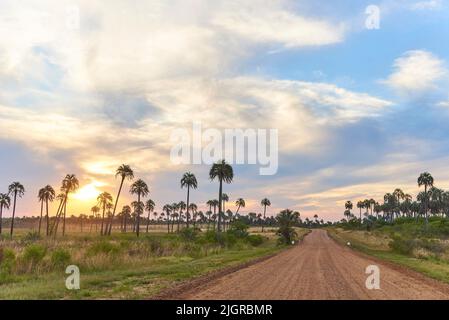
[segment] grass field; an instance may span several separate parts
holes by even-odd
[[[424,233],[422,224],[407,223],[383,227],[374,231],[347,230],[340,228],[328,228],[329,235],[343,246],[350,242],[351,247],[362,252],[384,260],[408,267],[435,279],[449,283],[449,249],[448,242],[444,234],[436,231],[440,221],[433,221]]]
[[[262,234],[259,229],[251,229],[247,237],[239,238],[225,233],[220,239],[216,239],[215,234],[206,232],[194,235],[188,233],[170,234],[153,232],[148,234],[143,233],[138,240],[134,234],[115,234],[107,238],[96,235],[79,233],[56,239],[35,239],[25,231],[19,231],[15,240],[11,241],[7,240],[0,241],[0,299],[139,299],[148,298],[165,288],[175,285],[181,281],[199,276],[215,270],[244,263],[274,253],[286,247],[278,245],[275,229],[268,229]],[[81,275],[81,290],[68,290],[65,286],[65,267],[71,264],[79,266]],[[297,229],[300,239],[307,233],[307,229]]]

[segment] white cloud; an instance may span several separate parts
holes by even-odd
[[[240,1],[231,1],[226,4],[225,10],[216,15],[213,21],[214,24],[223,28],[242,37],[247,41],[258,43],[272,43],[279,44],[287,48],[311,46],[318,46],[339,43],[344,39],[345,27],[343,23],[332,23],[325,20],[305,18],[292,13],[282,8],[278,2],[266,1],[255,1],[261,4],[257,6],[244,4]]]
[[[413,50],[405,53],[399,58],[395,60],[393,67],[394,71],[387,79],[382,81],[384,83],[396,90],[402,93],[409,93],[414,94],[419,93],[437,88],[439,80],[443,79],[448,74],[444,61],[427,51],[421,50]]]
[[[440,0],[428,0],[426,1],[419,1],[414,3],[410,5],[410,9],[413,10],[433,10],[438,9],[442,7],[442,1]]]

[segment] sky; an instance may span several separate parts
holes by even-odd
[[[449,40],[449,0],[320,1],[258,0],[237,1],[163,0],[139,1],[29,1],[0,0],[0,192],[6,192],[10,182],[20,181],[27,189],[17,208],[17,215],[38,215],[40,207],[37,198],[38,189],[48,184],[58,189],[64,176],[69,173],[77,174],[81,189],[69,201],[69,214],[88,213],[101,190],[116,194],[119,182],[113,175],[121,163],[130,164],[137,178],[146,180],[158,212],[165,203],[185,201],[186,193],[180,186],[181,175],[189,170],[197,176],[199,187],[191,193],[191,200],[204,210],[206,200],[218,198],[218,183],[208,178],[209,164],[181,165],[170,161],[171,135],[176,128],[191,129],[193,122],[200,122],[204,128],[226,129],[233,128],[278,129],[279,167],[276,175],[262,176],[257,165],[234,165],[235,180],[223,190],[231,197],[227,208],[235,209],[233,202],[241,196],[248,205],[242,212],[261,212],[260,199],[271,199],[270,216],[285,208],[299,210],[303,218],[317,215],[325,220],[340,220],[343,216],[345,201],[372,198],[381,201],[384,194],[398,187],[415,196],[419,191],[416,181],[421,172],[430,171],[438,188],[449,188]],[[132,202],[127,183],[119,206]]]

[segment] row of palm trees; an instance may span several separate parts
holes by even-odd
[[[445,191],[434,186],[434,179],[430,173],[424,172],[418,176],[417,183],[419,187],[424,187],[424,191],[421,191],[413,202],[413,197],[399,188],[395,189],[392,193],[386,193],[383,198],[383,203],[379,203],[373,199],[367,199],[356,202],[356,206],[359,210],[359,221],[362,222],[362,209],[366,209],[364,215],[367,217],[376,215],[376,218],[381,218],[386,221],[393,222],[395,218],[404,217],[417,217],[424,216],[427,225],[428,222],[429,210],[432,215],[440,215],[449,217],[449,191]],[[350,201],[346,201],[344,215],[348,221],[355,218],[351,211],[355,205]]]
[[[148,211],[147,232],[151,214],[155,210],[155,202],[151,199],[143,201],[149,194],[148,185],[141,179],[134,181],[130,186],[129,193],[137,197],[137,201],[132,202],[130,206],[124,206],[121,212],[117,214],[117,206],[126,180],[134,180],[134,173],[130,166],[123,164],[116,171],[116,177],[121,178],[115,202],[110,192],[103,192],[97,196],[97,203],[91,210],[95,219],[101,213],[101,226],[100,231],[101,235],[110,235],[115,216],[119,216],[122,230],[126,230],[126,219],[135,215],[133,229],[139,237],[141,227],[140,222],[144,210]],[[40,235],[44,220],[46,225],[45,231],[46,235],[56,237],[60,226],[62,223],[62,235],[66,234],[66,224],[69,196],[79,188],[79,182],[75,174],[68,174],[62,181],[59,195],[49,184],[38,191],[38,199],[40,203],[40,214],[38,230]],[[208,224],[212,221],[211,217],[214,217],[214,228],[219,232],[226,228],[226,218],[229,222],[239,214],[239,210],[245,207],[245,201],[242,197],[235,201],[237,208],[235,215],[229,210],[225,211],[225,203],[229,201],[228,195],[223,192],[223,183],[229,184],[233,182],[234,175],[232,166],[228,164],[225,159],[213,164],[209,172],[210,181],[219,180],[218,200],[208,200],[209,211],[205,214],[209,216]],[[198,183],[194,173],[186,172],[180,180],[181,188],[187,188],[186,202],[163,205],[161,216],[166,215],[167,227],[170,233],[170,217],[172,217],[172,232],[175,219],[177,217],[178,231],[185,216],[186,228],[190,226],[190,218],[192,213],[194,225],[199,215],[201,221],[205,221],[205,215],[197,211],[198,206],[190,201],[191,191],[198,188]],[[0,235],[2,231],[2,219],[3,211],[10,208],[12,196],[13,199],[13,210],[9,236],[13,237],[17,198],[23,196],[25,192],[24,186],[18,182],[14,182],[9,186],[7,194],[0,194]],[[59,205],[54,218],[49,217],[49,204],[55,200],[59,200]],[[267,208],[271,203],[269,199],[265,198],[260,202],[264,209],[262,217],[265,221]],[[215,210],[212,216],[212,206]]]

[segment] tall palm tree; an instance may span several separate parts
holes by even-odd
[[[124,219],[123,225],[124,227],[124,231],[126,234],[127,228],[127,221],[131,216],[131,214],[132,210],[130,206],[126,205],[122,208],[123,219]]]
[[[186,207],[187,205],[186,222],[186,227],[189,228],[189,207],[190,203],[189,202],[190,192],[190,188],[197,189],[198,185],[197,180],[194,174],[190,172],[185,172],[180,182],[181,184],[181,188],[187,187],[187,200]]]
[[[102,235],[106,234],[106,230],[104,228],[105,215],[106,209],[113,201],[112,195],[110,193],[106,192],[102,192],[97,198],[98,204],[102,209],[102,216],[100,234]]]
[[[6,194],[0,193],[0,236],[2,233],[2,225],[3,213],[3,209],[9,209],[11,201],[11,200],[8,194]]]
[[[180,230],[180,223],[182,216],[183,211],[186,210],[187,206],[185,202],[181,201],[178,204],[177,209],[178,207],[179,213],[177,223],[177,232],[181,231]]]
[[[351,210],[353,209],[353,203],[350,201],[346,201],[345,205],[345,209],[350,211]]]
[[[122,164],[116,171],[116,177],[120,176],[121,180],[114,207],[111,218],[109,224],[109,228],[107,234],[110,235],[111,233],[112,227],[112,223],[116,212],[117,206],[122,189],[125,179],[132,180],[134,177],[134,173],[130,166],[128,165]]]
[[[138,202],[140,205],[141,201],[141,197],[142,198],[146,197],[149,193],[149,190],[147,184],[141,179],[139,179],[132,184],[130,188],[130,193],[133,195],[137,195],[138,197]],[[137,221],[136,229],[136,233],[137,237],[139,237],[140,231],[140,218],[141,210],[138,210],[136,219]]]
[[[170,232],[170,214],[172,211],[172,207],[170,205],[166,204],[166,206],[165,204],[162,210],[165,211],[167,219],[167,230],[169,234]]]
[[[261,200],[261,204],[264,208],[263,218],[264,220],[262,224],[262,232],[264,232],[264,227],[266,215],[266,208],[267,206],[271,206],[271,203],[269,199],[265,198]]]
[[[65,197],[63,211],[64,209],[63,220],[63,233],[62,231],[63,237],[65,234],[66,220],[66,216],[68,197],[69,193],[75,192],[78,188],[79,186],[79,182],[75,175],[73,174],[67,174],[63,181],[61,190],[65,193]]]
[[[52,186],[48,185],[43,189],[45,190],[44,193],[46,209],[46,235],[48,238],[49,234],[49,227],[50,223],[49,212],[49,202],[53,202],[55,200],[56,194],[56,193]]]
[[[361,210],[364,208],[365,204],[363,201],[358,201],[357,204],[357,209],[358,207],[360,211],[359,213],[359,217],[360,221],[362,221],[361,216]]]
[[[16,207],[17,200],[17,196],[21,198],[24,194],[25,193],[25,189],[23,185],[19,182],[13,182],[8,188],[8,195],[13,195],[13,211],[11,225],[10,233],[10,237],[12,238],[14,229],[14,223]]]
[[[149,231],[150,216],[153,211],[154,211],[155,207],[155,203],[152,199],[148,199],[145,205],[145,209],[146,209],[148,213],[146,229],[146,233],[150,232]]]
[[[241,207],[244,208],[245,208],[246,204],[244,199],[242,198],[238,198],[235,203],[235,204],[237,207],[237,209],[235,215],[237,215]]]
[[[213,180],[217,178],[219,182],[219,200],[218,198],[219,206],[218,220],[217,231],[221,233],[221,223],[222,205],[223,197],[222,199],[223,191],[223,182],[228,183],[232,183],[234,175],[232,165],[227,164],[225,160],[222,160],[212,165],[209,174],[210,179]]]
[[[427,216],[428,209],[428,205],[429,199],[427,191],[429,187],[432,187],[434,183],[434,180],[431,174],[427,172],[425,172],[420,174],[417,181],[418,182],[418,186],[420,187],[424,185],[425,191],[424,190],[425,198],[424,205],[425,205],[424,209],[426,225],[428,222],[428,214]]]
[[[54,189],[49,185],[48,185],[43,188],[39,190],[38,197],[38,198],[41,203],[41,213],[39,223],[39,235],[41,231],[41,224],[42,220],[43,210],[44,203],[45,203],[46,209],[46,234],[48,237],[49,233],[49,220],[48,203],[53,201],[55,198],[56,194]]]
[[[97,223],[96,218],[99,212],[100,212],[100,208],[96,205],[91,208],[91,212],[93,215],[93,221],[95,224],[95,231],[97,231]]]

